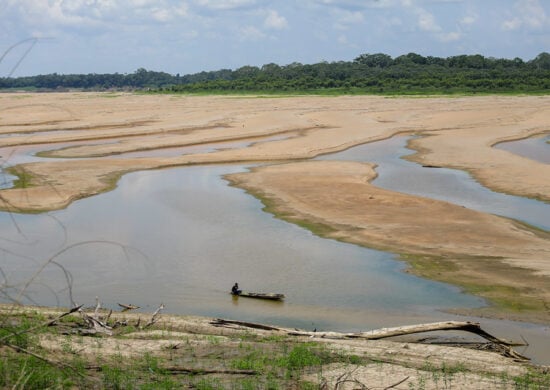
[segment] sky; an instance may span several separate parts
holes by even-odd
[[[296,62],[308,64],[324,61],[350,61],[364,53],[385,53],[394,57],[412,52],[427,56],[445,57],[463,54],[481,54],[488,57],[532,59],[542,52],[550,52],[550,0],[0,0],[0,77],[46,74],[103,73],[132,73],[140,68],[180,75],[222,69],[235,69],[247,65],[259,66],[270,63],[284,65]]]

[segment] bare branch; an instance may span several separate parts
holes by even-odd
[[[153,314],[151,320],[143,327],[146,328],[152,325],[158,320],[158,316],[160,315],[160,311],[164,309],[164,304],[161,303],[159,307],[157,309]]]

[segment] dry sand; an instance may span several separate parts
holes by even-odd
[[[9,162],[9,156],[33,145],[50,156],[65,159],[19,165],[17,170],[26,173],[27,187],[0,190],[0,208],[14,211],[42,211],[66,207],[71,201],[112,189],[120,175],[130,171],[194,164],[263,161],[276,164],[231,177],[235,183],[269,200],[274,210],[285,218],[321,227],[323,235],[407,255],[417,273],[458,284],[499,304],[509,317],[550,323],[550,235],[507,220],[446,203],[382,190],[369,184],[375,173],[369,164],[298,161],[403,133],[426,135],[410,143],[419,152],[411,158],[420,163],[466,170],[487,187],[498,191],[550,201],[550,166],[491,147],[500,141],[519,139],[550,131],[550,97],[471,97],[447,98],[317,97],[264,98],[260,97],[201,97],[148,95],[80,93],[48,94],[0,94],[0,154]],[[123,154],[139,151],[157,151],[144,157]],[[183,155],[171,152],[173,147],[188,147]],[[212,153],[205,152],[214,143],[223,146]],[[497,315],[489,309],[486,314]]]

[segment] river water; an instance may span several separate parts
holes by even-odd
[[[243,171],[247,167],[234,165],[212,165],[132,173],[124,176],[116,190],[76,202],[64,210],[36,215],[14,215],[0,213],[1,266],[4,280],[13,286],[12,295],[49,259],[56,260],[39,273],[20,300],[45,305],[71,305],[71,300],[93,306],[95,296],[99,296],[103,306],[117,309],[117,302],[137,304],[145,311],[153,311],[162,301],[168,312],[230,318],[319,330],[355,331],[422,322],[465,318],[444,313],[445,309],[483,306],[483,300],[461,293],[456,287],[419,278],[402,272],[405,266],[391,254],[317,237],[308,231],[264,213],[260,202],[240,189],[228,186],[223,174]],[[391,162],[416,166],[397,157],[404,149],[406,138],[394,138],[379,143],[357,147],[331,157],[340,159],[365,147],[373,148],[367,160],[379,163],[377,185],[385,186],[392,174],[401,187],[407,170],[401,176]],[[484,328],[495,331],[502,337],[517,338],[520,333],[534,344],[526,353],[537,361],[550,362],[548,328],[502,321],[483,320]],[[235,281],[245,290],[286,293],[287,299],[283,303],[234,299],[227,293]],[[533,224],[540,224],[535,216],[524,219]],[[422,169],[430,172],[443,174],[448,170]],[[548,205],[542,204],[544,211],[548,217]]]
[[[540,136],[532,137],[516,141],[504,142],[495,145],[494,147],[499,149],[508,151],[518,155],[538,161],[543,163],[550,164],[550,134]]]

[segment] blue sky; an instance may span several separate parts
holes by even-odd
[[[0,0],[0,57],[14,44],[28,38],[41,38],[31,47],[33,41],[24,42],[8,52],[0,63],[0,76],[5,77],[15,69],[13,76],[59,73],[132,73],[138,68],[184,74],[226,68],[234,69],[246,65],[261,65],[272,62],[282,65],[294,62],[309,63],[351,60],[363,53],[385,53],[395,57],[409,52],[444,57],[461,54],[481,54],[485,56],[531,59],[541,52],[550,50],[550,0],[250,0]]]

